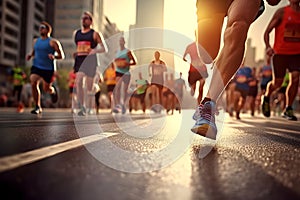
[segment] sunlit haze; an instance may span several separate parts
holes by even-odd
[[[172,30],[184,35],[192,39],[194,38],[194,31],[196,27],[196,1],[194,0],[182,1],[184,0],[165,0],[164,13],[165,17],[164,22],[164,28]],[[104,13],[112,22],[117,24],[118,28],[121,30],[127,31],[130,25],[135,24],[136,4],[136,0],[104,0]],[[255,46],[257,49],[256,60],[263,59],[264,55],[264,44],[262,35],[266,26],[269,22],[275,10],[284,5],[287,4],[288,0],[283,0],[278,6],[272,7],[266,4],[266,9],[262,16],[251,26],[248,36],[252,39],[252,46]],[[274,38],[271,34],[271,40]]]

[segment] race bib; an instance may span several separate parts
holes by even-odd
[[[77,53],[89,53],[89,51],[91,47],[91,42],[89,41],[79,41],[77,44]]]
[[[300,24],[292,23],[287,23],[285,27],[284,34],[284,41],[287,42],[300,42]]]
[[[236,81],[239,83],[243,83],[247,82],[247,77],[245,76],[238,76],[237,78],[236,76]]]

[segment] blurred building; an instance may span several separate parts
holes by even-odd
[[[246,42],[245,57],[245,65],[251,67],[256,67],[257,63],[256,62],[256,47],[254,47],[252,46],[252,42],[251,38],[248,38]]]
[[[90,11],[93,15],[93,27],[96,31],[100,31],[101,27],[100,25],[103,23],[103,0],[87,0],[83,1],[79,0],[64,0],[62,1],[56,0],[55,3],[54,19],[55,37],[60,40],[64,50],[65,54],[65,59],[59,62],[58,67],[69,67],[69,68],[73,67],[74,60],[73,57],[73,53],[75,53],[76,48],[73,37],[74,31],[81,28],[81,17],[84,11]]]
[[[137,0],[136,5],[136,24],[130,26],[128,47],[133,50],[137,58],[138,66],[142,66],[142,69],[145,69],[144,65],[148,65],[154,58],[154,53],[156,50],[163,49],[163,39],[164,35],[163,31],[164,23],[164,0]],[[162,55],[161,54],[161,58],[172,65],[172,59],[168,56],[171,55],[164,52],[165,51],[160,51]],[[148,77],[147,71],[143,70],[143,77]],[[144,28],[154,28],[151,31]],[[136,71],[139,72],[139,70]]]
[[[23,13],[24,9],[22,0],[18,1],[2,0],[0,2],[0,74],[2,82],[5,78],[5,74],[9,68],[20,62],[22,54],[20,54],[22,46],[21,40],[23,39],[22,35],[23,31],[20,31],[24,22],[24,17]],[[40,17],[37,12],[36,17]]]

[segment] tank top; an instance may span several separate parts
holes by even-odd
[[[126,49],[120,50],[118,51],[116,55],[116,60],[126,60],[127,63],[131,62],[130,61],[130,59],[128,55],[129,50],[125,48]],[[116,66],[116,72],[124,74],[128,72],[130,67],[128,66],[120,68],[121,67]]]
[[[275,35],[274,50],[276,54],[282,54],[289,55],[300,54],[300,13],[293,10],[290,6],[286,6],[285,8],[284,6],[284,13],[280,25],[275,28]]]
[[[54,54],[55,52],[55,51],[50,45],[50,43],[51,37],[49,37],[45,39],[39,38],[37,39],[34,45],[34,53],[33,66],[40,69],[54,71],[54,60],[49,59],[48,54]]]
[[[83,33],[82,34],[81,29],[78,29],[75,35],[75,41],[77,48],[77,54],[80,56],[87,56],[89,52],[88,50],[91,48],[93,49],[94,48],[98,45],[97,44],[94,39],[93,34],[94,36],[94,31],[92,28],[89,32]]]
[[[107,85],[116,85],[116,75],[115,70],[111,68],[107,68],[105,72],[105,78],[107,79],[106,82]]]

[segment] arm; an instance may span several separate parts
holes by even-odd
[[[266,51],[266,53],[269,57],[270,56],[274,54],[274,51],[270,44],[270,38],[269,36],[271,32],[274,28],[280,24],[282,18],[283,12],[283,8],[282,8],[278,10],[277,10],[274,15],[267,27],[264,33],[264,39]]]
[[[61,45],[59,41],[55,39],[52,39],[50,43],[52,48],[54,49],[57,54],[58,55],[54,55],[50,54],[48,55],[50,59],[54,60],[55,59],[64,59],[65,57],[64,52]]]
[[[99,33],[95,31],[93,36],[95,41],[96,41],[96,43],[100,45],[100,49],[96,49],[96,48],[91,50],[90,54],[103,53],[107,53],[108,51],[107,46],[103,38],[102,34]]]
[[[152,70],[152,62],[151,62],[148,67],[148,71],[149,77],[150,77],[152,73],[151,74]]]
[[[134,54],[130,51],[128,51],[128,56],[130,60],[129,65],[136,65],[136,58]]]
[[[183,58],[184,61],[187,62],[186,55],[187,57],[188,51],[188,47],[187,47],[184,53]]]
[[[165,73],[167,70],[166,64],[163,60],[162,63],[162,64],[164,68],[163,69]]]

